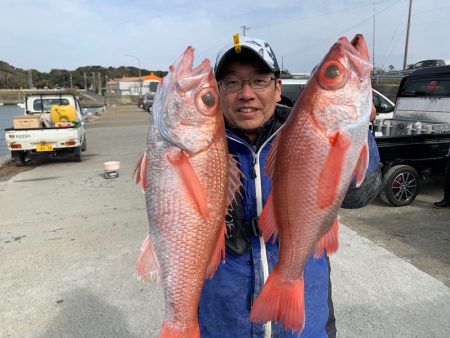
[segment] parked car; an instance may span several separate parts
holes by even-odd
[[[281,104],[292,107],[295,102],[307,83],[307,79],[282,78],[282,84],[281,89],[282,99],[280,103]]]
[[[138,102],[137,104],[139,108],[142,108],[144,99],[144,96],[140,96],[142,97],[139,97]]]
[[[385,119],[389,119],[393,117],[393,112],[395,108],[395,103],[393,102],[385,96],[376,90],[372,89],[373,98],[373,102],[375,106],[377,113],[376,120]]]
[[[151,111],[151,108],[153,104],[155,93],[153,92],[149,92],[144,95],[142,107],[145,110],[149,112]]]
[[[446,64],[446,62],[444,60],[440,59],[433,59],[429,60],[426,60],[420,61],[414,64],[409,66],[408,69],[417,70],[415,69],[429,67],[441,66],[445,66]]]
[[[282,99],[280,103],[287,106],[293,106],[293,105],[304,88],[306,84],[308,79],[293,79],[295,78],[283,79],[282,77],[282,88],[281,86]],[[395,104],[385,96],[373,88],[373,101],[377,111],[377,119],[385,119],[392,118],[392,114],[395,108]]]

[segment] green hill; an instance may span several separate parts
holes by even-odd
[[[103,87],[108,79],[119,78],[125,76],[135,77],[139,76],[139,69],[135,67],[126,67],[122,66],[117,68],[113,67],[105,68],[101,66],[86,66],[80,67],[74,70],[56,69],[52,69],[49,73],[41,72],[34,70],[26,70],[15,67],[5,62],[0,61],[0,89],[14,89],[29,88],[30,76],[33,88],[37,89],[74,88],[85,89],[85,79],[86,85],[89,89],[94,81],[96,87],[98,84],[98,76],[99,72]],[[141,69],[141,77],[153,73],[160,77],[166,76],[167,72],[143,69]]]

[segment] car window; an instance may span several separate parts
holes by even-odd
[[[376,109],[377,113],[388,113],[393,111],[395,107],[394,105],[385,98],[377,93],[378,92],[373,91],[373,102]]]
[[[429,79],[425,80],[414,80],[405,85],[404,96],[419,96],[417,97],[425,96],[450,97],[450,79]]]
[[[306,85],[302,84],[293,84],[289,83],[291,84],[282,84],[281,93],[284,96],[295,102]]]
[[[33,101],[33,111],[50,111],[52,105],[68,105],[70,104],[69,100],[65,99],[61,99],[57,98],[58,99],[37,99]]]

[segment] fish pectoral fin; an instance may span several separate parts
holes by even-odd
[[[147,165],[148,163],[147,158],[147,154],[145,151],[139,158],[134,172],[133,177],[136,177],[135,182],[137,184],[141,183],[141,185],[143,192],[145,192],[147,183]]]
[[[153,244],[148,234],[145,239],[141,248],[141,252],[137,264],[137,269],[136,274],[138,278],[143,280],[150,281],[154,278],[156,279],[156,284],[159,285],[162,276],[159,261],[157,257],[154,249]]]
[[[322,236],[316,244],[314,252],[314,258],[317,259],[321,256],[324,250],[325,250],[328,256],[338,251],[338,240],[339,220],[340,219],[336,218],[333,223],[331,227]]]
[[[279,271],[275,268],[270,274],[260,293],[254,303],[250,312],[250,321],[258,323],[264,323],[268,321],[272,321],[283,322],[285,330],[289,329],[300,332],[303,330],[305,322],[304,282],[303,278],[296,280],[287,280],[282,277]]]
[[[267,175],[271,177],[273,177],[274,169],[275,171],[276,156],[278,151],[279,137],[278,135],[272,142],[266,159],[265,170]]]
[[[272,236],[272,242],[274,243],[278,237],[279,231],[276,221],[274,210],[273,201],[273,191],[271,191],[267,199],[264,207],[260,215],[258,223],[265,241],[266,243]]]
[[[220,230],[219,236],[211,258],[211,260],[207,268],[206,274],[206,278],[211,279],[212,279],[216,270],[220,262],[225,260],[225,241],[226,227],[226,223],[224,222]]]
[[[331,143],[331,147],[320,175],[318,182],[316,201],[317,206],[322,209],[330,207],[336,199],[344,167],[345,159],[347,152],[351,145],[351,137],[340,131],[338,131],[329,137],[329,142]]]
[[[181,179],[181,183],[182,182],[192,200],[193,203],[199,213],[204,219],[208,219],[208,211],[206,194],[205,190],[200,181],[195,171],[190,162],[187,154],[183,151],[171,151],[166,156],[168,161],[173,167],[176,171]]]
[[[366,171],[367,171],[368,166],[369,162],[369,153],[367,141],[363,146],[361,150],[360,154],[355,170],[356,187],[360,186],[364,180]]]

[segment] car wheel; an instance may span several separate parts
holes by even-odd
[[[86,136],[85,136],[82,143],[81,147],[81,151],[83,151],[83,152],[87,150],[87,143]]]
[[[386,203],[396,207],[408,205],[413,202],[417,195],[419,190],[419,184],[420,178],[418,172],[412,167],[408,165],[396,165],[387,170],[383,177],[383,187],[379,197]]]
[[[74,158],[73,158],[75,162],[81,162],[82,158],[82,152],[81,147],[77,147],[74,151]]]
[[[18,167],[23,166],[25,163],[26,153],[19,151],[15,151],[10,153],[14,162]]]

